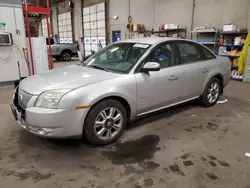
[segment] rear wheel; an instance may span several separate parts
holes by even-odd
[[[222,90],[220,80],[216,78],[212,78],[208,83],[201,97],[200,98],[201,104],[206,107],[210,107],[215,105],[217,102],[220,96]]]
[[[122,134],[127,123],[127,112],[124,106],[118,101],[110,99],[101,102],[96,105],[92,108],[88,114],[84,125],[83,134],[87,139],[87,140],[93,144],[98,145],[103,145],[111,143],[118,139]]]
[[[70,61],[71,59],[71,52],[67,50],[68,51],[63,51],[61,55],[62,60],[66,61]]]

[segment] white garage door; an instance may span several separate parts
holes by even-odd
[[[98,51],[100,44],[104,47],[106,46],[106,36],[105,9],[105,3],[100,3],[102,4],[99,4],[84,8],[83,11],[84,32],[85,55],[87,55],[91,54],[91,51]]]
[[[69,12],[61,14],[58,15],[58,28],[60,40],[60,43],[73,43],[72,27],[71,18],[71,13]]]

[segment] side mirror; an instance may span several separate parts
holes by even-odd
[[[142,72],[157,71],[161,70],[160,69],[160,64],[156,62],[147,62],[141,69]]]

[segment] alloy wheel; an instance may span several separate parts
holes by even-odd
[[[105,140],[109,140],[114,138],[120,131],[122,127],[123,121],[123,116],[121,112],[118,108],[113,107],[109,107],[107,108],[106,108],[99,113],[94,123],[94,129],[96,136],[100,139]]]
[[[219,88],[219,84],[216,82],[212,82],[209,87],[207,95],[207,99],[210,104],[214,103],[218,98],[219,96],[219,91],[220,93]]]

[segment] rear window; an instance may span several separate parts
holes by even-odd
[[[205,47],[202,46],[200,47],[202,52],[204,55],[205,59],[215,59],[216,57],[212,52],[205,48]]]

